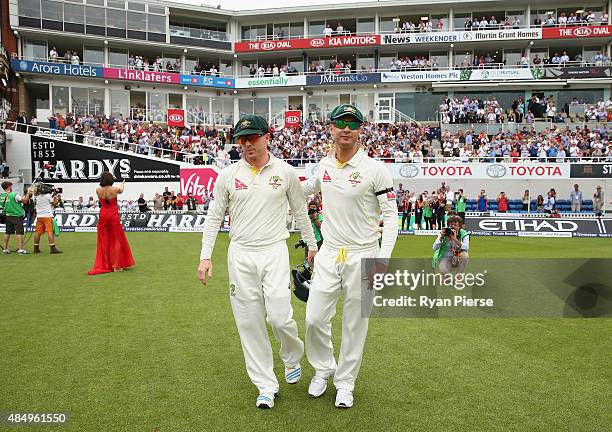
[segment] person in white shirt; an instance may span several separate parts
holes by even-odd
[[[58,254],[62,252],[56,248],[55,242],[55,238],[53,230],[53,208],[57,206],[58,202],[57,197],[49,193],[43,193],[42,188],[42,183],[36,183],[34,189],[34,196],[36,212],[37,216],[36,221],[33,253],[40,253],[40,237],[46,232],[48,236],[49,245],[51,254]]]
[[[300,361],[303,355],[304,345],[298,337],[298,327],[292,316],[289,259],[286,240],[289,236],[286,225],[286,216],[288,207],[301,230],[302,236],[308,246],[308,260],[312,263],[317,250],[317,246],[297,173],[289,164],[274,157],[267,149],[270,138],[268,123],[261,116],[247,115],[240,119],[235,127],[234,137],[238,139],[243,151],[243,159],[221,171],[214,186],[214,196],[205,221],[198,276],[204,285],[212,274],[211,256],[219,229],[228,209],[231,222],[229,237],[231,241],[228,251],[229,297],[242,345],[248,375],[260,392],[255,404],[259,408],[272,408],[279,386],[273,368],[273,356],[266,325],[266,316],[276,337],[280,340],[280,356],[285,366],[285,379],[290,384],[296,383],[301,377]]]
[[[310,397],[319,397],[325,393],[328,379],[333,375],[334,384],[337,390],[335,406],[341,408],[353,407],[353,391],[360,367],[368,328],[368,318],[362,315],[362,259],[377,259],[368,269],[368,274],[385,272],[385,264],[391,256],[398,234],[397,219],[398,213],[392,178],[384,164],[369,157],[358,141],[364,119],[362,114],[354,105],[342,104],[333,109],[329,115],[334,146],[331,152],[319,162],[316,174],[302,184],[306,196],[321,192],[325,219],[322,228],[324,243],[315,260],[315,270],[306,307],[306,334],[305,338],[307,357],[315,372],[308,390]],[[340,355],[338,364],[334,356],[331,324],[341,292],[344,298]],[[379,247],[379,221],[381,213],[384,221],[382,241]]]
[[[55,47],[54,47],[50,50],[49,57],[49,61],[52,62],[57,62],[58,54],[58,53]]]
[[[331,37],[333,33],[333,31],[329,24],[325,27],[324,32],[324,36],[327,37]]]

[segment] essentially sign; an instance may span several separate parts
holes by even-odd
[[[102,78],[104,75],[104,68],[96,66],[77,65],[58,63],[45,62],[13,59],[11,62],[11,68],[16,72],[28,72],[55,75],[63,75],[81,77],[89,77]]]
[[[277,40],[249,42],[237,42],[234,47],[236,52],[274,51],[300,49],[317,48],[371,46],[375,46],[380,45],[380,35],[348,35],[346,36],[341,36],[299,39]]]
[[[570,178],[595,178],[608,179],[612,178],[612,163],[572,163],[571,165]]]
[[[213,87],[234,88],[234,78],[220,77],[215,77],[199,75],[180,74],[180,84],[183,85]]]
[[[612,37],[612,25],[605,25],[603,26],[591,26],[569,27],[546,27],[542,29],[542,38],[546,39],[553,38],[580,38],[603,37]]]
[[[186,197],[191,192],[201,205],[203,197],[207,192],[209,196],[212,193],[218,173],[216,170],[210,167],[200,167],[196,168],[180,168],[180,193]]]
[[[529,80],[543,78],[544,70],[540,68],[510,68],[506,69],[474,69],[425,71],[419,70],[400,72],[381,72],[381,82],[426,82],[449,81],[467,81],[490,80]]]
[[[53,183],[87,183],[98,182],[104,171],[111,171],[117,180],[126,180],[136,182],[163,182],[178,181],[180,165],[157,159],[151,159],[130,154],[106,150],[97,147],[53,139],[46,137],[31,135],[31,165],[33,177],[43,176],[43,180]],[[42,169],[46,165],[53,165],[52,169],[48,170]]]
[[[301,86],[306,85],[306,76],[304,75],[295,76],[294,74],[289,76],[263,77],[241,78],[235,79],[235,88],[251,88],[274,87],[280,87]]]
[[[561,68],[547,67],[545,70],[545,78],[551,78],[567,79],[574,78],[609,78],[612,74],[612,67],[593,66],[591,67],[567,67]]]
[[[185,119],[184,110],[180,109],[168,109],[167,115],[168,127],[185,127]]]
[[[284,112],[285,126],[285,128],[293,128],[300,127],[301,123],[301,111],[299,110],[288,110]]]
[[[340,85],[344,84],[349,85],[359,84],[380,83],[380,73],[367,73],[345,74],[326,73],[319,75],[308,75],[306,78],[306,85]]]

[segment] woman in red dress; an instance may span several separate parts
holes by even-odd
[[[101,177],[100,186],[96,191],[101,205],[97,228],[97,250],[95,262],[88,274],[92,275],[122,270],[134,266],[135,263],[121,223],[119,217],[117,206],[117,195],[124,192],[125,181],[122,182],[120,187],[112,187],[114,180],[112,173],[108,172],[104,172]]]

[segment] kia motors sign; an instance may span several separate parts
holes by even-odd
[[[214,168],[210,166],[201,166],[203,167],[191,168],[180,168],[180,192],[183,196],[187,196],[191,193],[201,205],[203,201],[203,197],[208,196],[212,193],[216,179],[218,175],[218,171]]]
[[[605,25],[603,26],[591,26],[569,27],[559,27],[543,28],[542,36],[544,39],[555,38],[581,38],[604,37],[612,37],[612,25]]]
[[[285,127],[286,129],[291,128],[299,128],[301,124],[301,111],[297,110],[287,110],[289,111],[285,111],[284,115],[285,119]]]
[[[168,127],[185,127],[185,119],[184,110],[180,109],[168,109],[167,116]]]
[[[245,52],[272,51],[301,49],[318,48],[369,46],[375,46],[380,45],[380,35],[349,35],[345,36],[340,36],[299,39],[277,40],[249,42],[239,42],[235,43],[235,52]]]

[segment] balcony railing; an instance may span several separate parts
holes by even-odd
[[[228,33],[224,32],[197,28],[185,26],[179,26],[170,24],[170,36],[207,40],[229,41]]]

